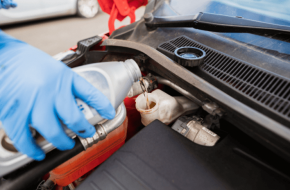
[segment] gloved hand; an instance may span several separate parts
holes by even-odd
[[[9,9],[10,7],[15,8],[17,5],[17,3],[16,3],[11,0],[0,0],[0,10],[1,8],[5,9]]]
[[[98,111],[103,118],[109,119],[113,119],[115,115],[115,111],[113,107],[105,96],[84,79],[74,72],[62,62],[54,60],[51,56],[25,43],[10,37],[0,30],[0,119],[4,129],[9,138],[13,141],[15,148],[21,152],[36,160],[44,160],[45,154],[35,142],[30,132],[29,125],[36,129],[42,136],[60,150],[65,150],[73,148],[75,144],[74,140],[68,137],[61,126],[60,120],[69,128],[78,135],[84,138],[93,136],[95,132],[95,128],[86,120],[84,115],[78,108],[75,98],[79,98]]]

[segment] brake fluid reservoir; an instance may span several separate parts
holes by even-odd
[[[138,81],[142,75],[140,70],[137,64],[134,60],[130,59],[123,62],[106,62],[91,64],[73,68],[73,72],[74,71],[84,78],[100,91],[108,98],[115,109],[117,109],[122,102],[125,98],[133,84],[133,83]],[[93,125],[97,124],[104,119],[98,114],[96,110],[89,106],[80,99],[76,99],[77,104],[85,116],[88,121]]]
[[[136,100],[136,109],[140,112],[142,124],[146,126],[152,122],[157,119],[164,123],[168,125],[180,116],[184,114],[191,114],[195,112],[199,107],[199,106],[190,100],[185,97],[180,96],[174,97],[171,96],[161,90],[157,89],[151,93],[148,93],[149,108],[148,108],[146,100],[146,98],[143,93],[139,95]]]

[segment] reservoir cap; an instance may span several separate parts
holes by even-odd
[[[193,47],[181,47],[177,49],[176,49],[174,53],[175,55],[175,61],[181,65],[185,66],[192,67],[198,66],[203,63],[204,59],[206,55],[205,51],[204,51],[201,49]]]

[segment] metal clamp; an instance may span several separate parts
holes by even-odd
[[[118,107],[117,112],[115,118],[111,120],[109,120],[102,124],[98,124],[95,126],[96,130],[96,132],[93,137],[88,138],[84,138],[78,137],[83,146],[85,150],[90,147],[99,142],[100,141],[104,140],[110,132],[111,132],[120,126],[124,121],[126,117],[126,109],[124,103],[123,103]]]

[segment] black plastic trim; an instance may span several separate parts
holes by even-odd
[[[290,156],[289,147],[290,149],[290,130],[285,126],[260,113],[235,99],[223,92],[222,91],[188,70],[177,64],[172,60],[155,49],[147,45],[140,43],[124,40],[106,39],[102,45],[107,46],[112,50],[111,47],[116,47],[121,52],[123,47],[127,51],[129,49],[143,53],[152,59],[147,66],[149,69],[157,73],[188,91],[201,100],[209,98],[217,102],[223,109],[227,111],[227,115],[225,115],[225,119],[234,124],[253,138],[254,138],[284,158],[289,160]]]
[[[200,66],[200,70],[205,74],[211,76],[207,80],[227,93],[253,108],[266,115],[287,126],[290,126],[290,80],[256,66],[252,64],[235,58],[213,49],[189,38],[189,37],[183,35],[163,43],[159,45],[157,49],[172,59],[175,57],[175,52],[178,48],[186,46],[203,49],[207,54],[203,65]],[[219,84],[215,82],[219,80]],[[231,91],[227,90],[230,87]]]

